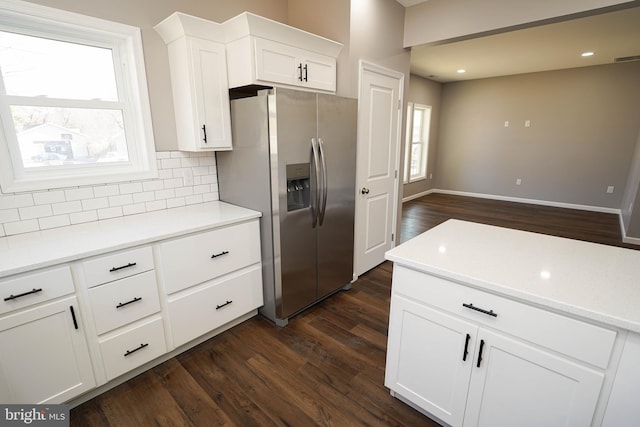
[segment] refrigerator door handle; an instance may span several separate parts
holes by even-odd
[[[321,162],[322,180],[321,179],[322,184],[321,188],[322,194],[321,198],[322,202],[321,206],[319,210],[319,225],[321,226],[323,223],[326,210],[328,188],[327,169],[325,157],[324,152],[324,144],[322,139],[318,137],[318,148],[320,160]]]
[[[320,166],[319,151],[317,142],[315,138],[311,138],[311,150],[313,158],[314,169],[315,175],[315,203],[312,203],[312,209],[311,207],[312,217],[312,227],[315,228],[318,222],[318,218],[320,206],[320,175]]]

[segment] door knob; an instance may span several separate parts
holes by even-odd
[[[364,195],[369,193],[369,189],[364,187],[361,190],[361,194],[363,194]]]

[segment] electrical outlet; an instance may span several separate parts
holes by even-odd
[[[525,120],[524,125],[526,127],[530,127],[531,123],[531,121],[529,120]]]
[[[505,129],[507,127],[509,127],[509,121],[505,121],[504,124]]]
[[[608,194],[612,194],[614,191],[614,186],[608,186],[606,191]]]
[[[517,186],[521,185],[522,181],[522,179],[518,178],[516,180],[516,185],[519,185]]]

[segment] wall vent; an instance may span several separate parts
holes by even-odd
[[[634,56],[619,57],[614,59],[614,62],[624,62],[635,61],[640,60],[640,55],[632,55]]]

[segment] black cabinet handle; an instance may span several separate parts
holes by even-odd
[[[477,362],[477,368],[479,368],[481,364],[484,345],[485,344],[484,340],[481,340],[480,343],[479,352]]]
[[[299,72],[299,76],[298,77],[299,81],[303,82],[302,69],[302,64],[300,63],[297,68],[298,68]]]
[[[140,301],[143,299],[140,297],[133,297],[135,298],[127,302],[123,303],[119,303],[116,307],[116,309],[120,308],[135,302]]]
[[[490,316],[497,317],[497,313],[493,312],[493,310],[487,310],[477,307],[473,306],[473,304],[471,304],[463,303],[462,306],[469,309],[477,311]]]
[[[123,269],[132,267],[137,265],[137,263],[133,262],[134,263],[129,263],[125,265],[117,267],[114,267],[109,270],[111,272],[115,272]]]
[[[203,132],[203,139],[204,143],[208,143],[207,142],[206,125],[203,124],[202,128]]]
[[[469,335],[471,334],[466,334],[465,346],[464,348],[463,359],[461,360],[466,361],[468,354],[468,348],[471,336]]]
[[[308,64],[305,64],[304,67],[304,81],[307,82],[308,80]]]
[[[77,331],[79,329],[73,306],[69,306],[70,311],[71,313],[74,326],[74,327]]]
[[[148,346],[149,345],[147,342],[146,344],[142,344],[138,347],[132,350],[127,350],[125,354],[124,353],[124,357],[126,357]]]
[[[218,254],[215,254],[211,255],[212,260],[214,258],[216,258],[230,253],[228,251],[224,251]]]
[[[226,303],[225,303],[221,305],[216,305],[216,310],[218,310],[226,306],[231,304],[234,301],[230,300],[227,300]]]
[[[33,290],[16,295],[11,295],[8,297],[4,298],[4,301],[8,301],[12,300],[25,296],[37,293],[42,291],[42,288],[37,288],[39,289],[34,288]]]

